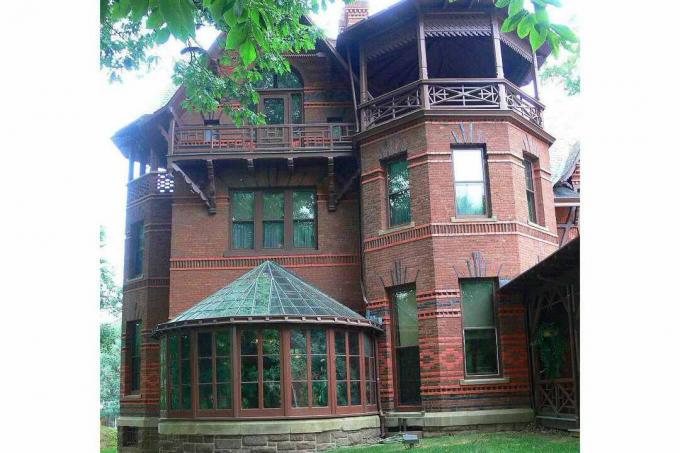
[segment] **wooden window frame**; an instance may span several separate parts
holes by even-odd
[[[485,378],[497,378],[503,376],[502,359],[501,348],[499,319],[498,312],[498,301],[496,296],[499,286],[498,278],[483,278],[463,278],[459,280],[461,283],[465,281],[491,281],[494,287],[493,294],[493,304],[492,309],[494,317],[494,323],[496,350],[496,355],[497,373],[491,374],[478,374],[468,373],[467,368],[467,362],[465,352],[465,336],[466,330],[487,330],[492,327],[480,327],[466,328],[464,325],[464,310],[462,288],[463,284],[460,284],[461,290],[461,300],[460,304],[461,310],[461,326],[463,341],[463,358],[464,374],[466,378],[474,379]]]
[[[145,242],[145,222],[142,220],[130,224],[129,258],[128,261],[128,274],[126,280],[141,279],[144,275]]]
[[[399,329],[398,316],[394,302],[393,296],[393,292],[413,289],[415,296],[416,292],[416,285],[411,283],[410,284],[400,285],[389,288],[388,293],[388,297],[392,322],[390,339],[392,343],[391,353],[392,357],[394,386],[395,391],[394,396],[395,406],[400,410],[420,410],[422,407],[422,396],[419,390],[420,404],[404,404],[401,402],[400,391],[401,386],[399,376],[399,367],[397,350],[399,342],[398,329]],[[420,345],[418,344],[419,358],[420,356]],[[417,307],[417,298],[416,300],[416,309]]]
[[[385,173],[385,201],[387,208],[387,228],[395,228],[406,225],[413,222],[413,217],[411,192],[410,171],[408,167],[408,162],[407,153],[402,153],[390,157],[381,161],[381,165]],[[390,201],[392,194],[390,191],[390,173],[389,168],[390,164],[403,160],[406,163],[409,185],[408,189],[404,189],[393,194],[400,194],[408,192],[409,196],[409,221],[396,224],[392,224],[391,219],[391,210]]]
[[[228,253],[235,256],[244,255],[274,255],[294,253],[302,254],[307,253],[317,253],[319,249],[319,223],[318,192],[316,186],[297,186],[293,187],[274,187],[263,189],[240,188],[231,190],[229,196],[231,201],[234,192],[252,192],[254,196],[253,235],[253,248],[234,248],[233,235],[233,203],[230,202],[228,219],[229,245]],[[315,199],[314,220],[314,228],[316,240],[316,247],[295,247],[294,242],[294,226],[295,222],[293,206],[293,192],[313,192]],[[266,220],[264,214],[264,192],[284,192],[284,240],[283,247],[277,248],[264,248],[264,224]]]
[[[142,332],[142,319],[126,321],[125,339],[126,345],[126,361],[127,377],[126,394],[131,395],[139,395],[141,391],[141,360]],[[135,368],[137,368],[137,379],[135,383]]]
[[[288,391],[288,399],[286,402],[286,407],[290,415],[326,415],[331,413],[332,402],[330,398],[331,392],[330,359],[331,354],[329,346],[331,344],[330,337],[333,331],[324,326],[297,326],[288,328],[288,342],[286,346],[288,351],[287,355],[288,359],[293,359],[290,350],[290,343],[291,335],[294,330],[299,330],[305,333],[306,343],[307,371],[306,383],[307,381],[308,402],[307,406],[303,406],[293,407],[292,403],[293,397],[292,384],[293,386],[292,371],[292,360],[286,360],[286,384]],[[312,329],[318,329],[324,332],[326,340],[326,357],[327,365],[326,369],[327,393],[327,406],[313,406],[313,388],[312,369],[313,355],[321,355],[319,354],[312,354],[311,333]],[[298,380],[294,382],[303,382]]]
[[[248,189],[237,189],[230,191],[229,196],[230,203],[229,204],[229,246],[232,251],[249,253],[251,251],[257,250],[258,246],[258,238],[257,205],[258,196],[256,190]],[[234,220],[234,205],[233,201],[235,193],[253,193],[253,216],[252,220]],[[234,242],[234,224],[251,223],[253,226],[253,247],[249,248],[235,247]]]
[[[193,333],[192,341],[195,345],[192,349],[193,354],[192,361],[192,365],[193,373],[196,378],[192,385],[193,400],[195,401],[195,413],[197,418],[206,417],[232,417],[234,414],[234,407],[236,404],[234,393],[234,366],[235,342],[235,328],[231,326],[223,326],[218,328],[203,328],[199,329]],[[230,339],[231,379],[231,409],[217,409],[217,363],[216,334],[219,332],[228,332]],[[199,333],[211,333],[211,345],[212,379],[213,409],[200,409],[200,383],[198,382],[199,376],[199,362],[201,358],[199,355],[198,340]]]
[[[527,213],[527,219],[529,223],[540,224],[538,197],[536,190],[535,166],[538,161],[536,157],[525,153],[523,157],[524,177],[528,212]],[[531,217],[532,207],[533,205],[533,220]],[[531,183],[531,187],[529,187],[529,182]],[[527,170],[527,165],[529,166]]]
[[[194,394],[197,378],[194,370],[195,366],[195,351],[196,347],[195,340],[195,332],[184,330],[180,330],[170,334],[167,341],[167,346],[168,356],[166,361],[167,371],[167,401],[168,413],[180,418],[189,417],[195,412],[195,408],[197,403]],[[178,346],[178,360],[177,362],[179,378],[179,408],[172,408],[173,383],[172,379],[170,353],[170,337],[177,336]],[[182,361],[189,359],[190,378],[191,400],[189,409],[183,409],[183,401],[184,395],[182,387],[187,385],[182,378]],[[189,357],[185,359],[182,349],[182,337],[186,335],[189,339]]]
[[[162,416],[173,418],[220,419],[258,419],[309,418],[348,415],[371,415],[377,413],[377,399],[379,395],[377,385],[376,345],[374,336],[362,329],[323,325],[291,325],[254,323],[240,326],[236,325],[205,327],[190,331],[182,330],[170,333],[165,338],[166,343],[164,363],[166,376],[166,391],[167,410],[162,411]],[[281,408],[264,408],[262,353],[262,342],[258,340],[258,402],[260,407],[256,409],[243,409],[241,399],[241,333],[244,329],[257,331],[260,340],[264,329],[273,329],[278,331],[280,336],[281,383]],[[292,408],[292,392],[290,338],[292,330],[304,330],[309,341],[312,329],[320,329],[325,331],[328,386],[328,407],[311,407],[311,354],[309,355],[307,373],[309,398],[307,407]],[[228,410],[214,410],[199,409],[198,386],[198,332],[212,332],[213,386],[214,393],[216,372],[215,361],[215,332],[231,329],[232,379],[232,408]],[[335,332],[343,332],[347,349],[350,332],[357,332],[359,346],[360,386],[361,405],[336,406],[335,351]],[[170,371],[171,363],[169,352],[170,336],[178,336],[180,379],[181,381],[181,346],[180,337],[188,334],[190,339],[192,410],[172,409],[172,380]],[[376,381],[367,382],[365,336],[373,348],[373,356],[368,358],[373,362]],[[371,404],[367,402],[366,391],[367,385],[374,385],[375,402]],[[311,342],[307,341],[307,352],[311,352]],[[351,371],[348,365],[348,383]],[[180,399],[181,391],[182,382],[180,382]]]
[[[492,209],[490,183],[488,163],[488,153],[485,145],[481,144],[471,144],[467,145],[451,145],[451,158],[453,185],[453,190],[454,194],[453,198],[455,218],[474,219],[474,218],[485,219],[492,217]],[[485,212],[482,214],[459,214],[456,198],[456,186],[459,182],[461,184],[470,183],[481,183],[483,184],[484,190],[484,200]],[[455,177],[455,163],[454,152],[458,150],[480,150],[482,159],[482,171],[483,181],[457,181]]]

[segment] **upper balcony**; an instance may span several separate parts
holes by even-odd
[[[207,126],[193,125],[184,125],[178,126],[173,123],[168,157],[169,161],[188,160],[200,158],[223,159],[282,158],[314,157],[319,155],[334,157],[352,154],[352,137],[356,132],[356,125],[348,123],[276,124],[257,126],[211,125]]]
[[[505,33],[500,30],[504,12],[494,7],[491,1],[449,3],[432,0],[414,0],[400,2],[347,28],[337,39],[337,51],[348,59],[348,69],[357,89],[357,109],[362,133],[378,128],[385,129],[399,119],[415,118],[420,115],[453,116],[461,118],[505,118],[548,138],[543,128],[543,106],[539,100],[537,70],[549,53],[549,45],[544,45],[534,53],[527,39],[520,39],[516,32]]]

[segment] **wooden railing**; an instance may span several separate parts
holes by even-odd
[[[536,398],[536,412],[542,415],[565,416],[578,416],[578,406],[574,389],[574,381],[570,378],[559,378],[561,379],[544,380],[540,380],[535,384]]]
[[[315,151],[352,150],[352,137],[356,131],[354,124],[346,123],[318,123],[316,124],[292,124],[236,127],[231,125],[207,126],[194,126],[190,125],[174,126],[173,139],[170,154],[204,153],[255,152],[262,151],[279,152],[296,151]]]
[[[157,195],[170,194],[174,192],[174,180],[172,176],[166,172],[162,171],[152,171],[136,178],[128,182],[127,203],[128,205],[150,195]]]
[[[502,79],[436,79],[418,80],[365,102],[359,106],[363,131],[422,109],[448,109],[467,110],[486,109],[509,110],[514,111],[541,128],[543,124],[542,114],[544,106],[509,81]]]

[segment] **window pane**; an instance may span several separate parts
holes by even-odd
[[[312,384],[312,394],[313,392],[312,405],[319,407],[324,407],[328,406],[328,384],[325,380],[323,381],[314,381]]]
[[[241,380],[244,382],[258,382],[258,361],[256,356],[243,356],[241,359]]]
[[[264,408],[277,408],[281,406],[281,391],[280,384],[271,382],[265,382],[263,386],[264,390]]]
[[[199,409],[213,409],[212,392],[212,384],[203,385],[199,385]]]
[[[297,354],[291,356],[291,375],[293,380],[307,380],[307,360],[306,355]]]
[[[279,356],[263,356],[263,381],[279,381],[280,379],[281,368],[280,365],[280,360]]]
[[[524,159],[525,181],[527,190],[531,190],[532,191],[534,190],[533,175],[533,166],[531,161]]]
[[[259,402],[258,383],[245,383],[241,385],[242,408],[247,409],[258,408]]]
[[[234,222],[232,225],[232,247],[235,249],[250,249],[254,248],[254,227],[253,222]]]
[[[306,354],[307,348],[306,344],[307,340],[305,331],[296,329],[297,330],[291,330],[290,351],[291,355],[294,354]]]
[[[529,191],[527,191],[528,217],[529,221],[536,223],[537,221],[536,213],[536,209],[534,193]]]
[[[219,356],[231,356],[231,332],[227,330],[228,331],[222,331],[216,332],[215,336],[216,348],[216,354]]]
[[[348,336],[349,348],[349,354],[352,355],[359,355],[360,352],[359,347],[359,337],[357,332],[350,332]]]
[[[276,75],[277,79],[277,88],[302,88],[303,86],[302,82],[299,76],[295,72],[291,71],[286,73]]]
[[[312,354],[326,354],[326,331],[322,329],[312,329],[310,334],[311,336],[311,350]]]
[[[325,355],[314,355],[312,358],[312,380],[327,380],[327,360]]]
[[[254,212],[254,192],[250,191],[236,191],[231,194],[232,212],[232,221],[247,220],[253,220]]]
[[[469,374],[498,374],[497,348],[496,345],[496,331],[494,327],[491,329],[465,329],[465,354],[466,372]]]
[[[388,188],[389,194],[409,190],[409,182],[408,167],[406,159],[395,160],[387,164],[388,182]]]
[[[401,192],[389,196],[390,226],[393,226],[407,223],[411,221],[411,207],[410,192]]]
[[[263,329],[263,354],[267,355],[270,354],[279,355],[280,351],[280,340],[279,331],[274,329]]]
[[[397,338],[398,336],[398,346],[418,346],[418,331],[417,308],[414,288],[405,290],[398,290],[393,293],[393,301],[397,319],[398,327]]]
[[[188,334],[183,334],[185,335],[181,335],[180,340],[181,352],[182,356],[182,360],[189,359],[190,355],[190,338]]]
[[[316,226],[314,220],[294,220],[294,247],[305,247],[312,248],[316,247]]]
[[[360,357],[356,356],[352,356],[351,358],[350,356],[350,379],[353,380],[359,380],[360,378]]]
[[[160,341],[160,409],[163,410],[167,409],[167,358],[167,337],[163,336]]]
[[[265,248],[282,248],[284,244],[284,221],[265,221],[263,224],[263,237],[264,235],[263,246]]]
[[[462,280],[460,284],[462,296],[463,320],[464,327],[492,327],[495,325],[493,296],[495,287],[493,280]]]
[[[338,381],[347,380],[347,373],[346,356],[336,356],[336,378]]]
[[[453,156],[454,178],[456,182],[473,181],[480,182],[484,180],[483,171],[483,157],[482,150],[478,149],[457,149],[453,151]]]
[[[354,405],[360,405],[361,403],[360,381],[352,381],[351,384],[351,404]]]
[[[191,385],[182,385],[182,409],[185,410],[190,410],[191,408]]]
[[[231,383],[227,384],[217,384],[217,409],[230,409],[232,405],[232,390]]]
[[[292,93],[291,96],[291,118],[293,124],[299,124],[303,123],[303,110],[302,95],[299,93]]]
[[[285,124],[285,119],[284,98],[265,98],[263,101],[263,105],[264,107],[263,112],[266,120],[266,124]]]
[[[316,215],[316,193],[312,190],[293,191],[293,211],[294,219],[299,220],[308,220],[315,219]]]
[[[246,355],[255,355],[258,353],[257,348],[257,335],[255,331],[251,330],[245,330],[241,332],[240,347],[241,345],[241,354]]]
[[[347,406],[348,404],[347,393],[347,382],[338,382],[337,385],[337,405],[340,406]]]
[[[212,358],[205,358],[203,359],[199,359],[198,363],[199,365],[199,383],[212,383]]]
[[[263,192],[263,215],[265,220],[283,220],[284,216],[284,192]]]
[[[455,183],[456,201],[456,211],[457,215],[486,215],[485,187],[484,183]]]
[[[420,378],[419,355],[419,347],[406,347],[397,349],[397,357],[399,380],[399,390],[400,402],[406,404],[412,404],[420,402]]]
[[[292,407],[308,407],[308,391],[307,382],[305,381],[303,382],[292,382]]]
[[[216,382],[231,382],[231,360],[226,357],[218,357],[216,360]]]
[[[345,332],[341,331],[335,331],[334,333],[335,349],[336,354],[345,354],[347,353],[346,349]]]
[[[200,332],[198,335],[198,353],[199,357],[212,357],[212,333]]]

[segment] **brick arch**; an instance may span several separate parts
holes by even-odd
[[[486,143],[486,139],[481,128],[475,128],[475,123],[468,123],[466,128],[466,123],[457,123],[452,127],[451,132],[454,144],[482,144]]]
[[[401,133],[396,134],[386,138],[381,142],[380,149],[378,153],[378,160],[385,160],[397,155],[407,152],[408,148],[407,142]]]

